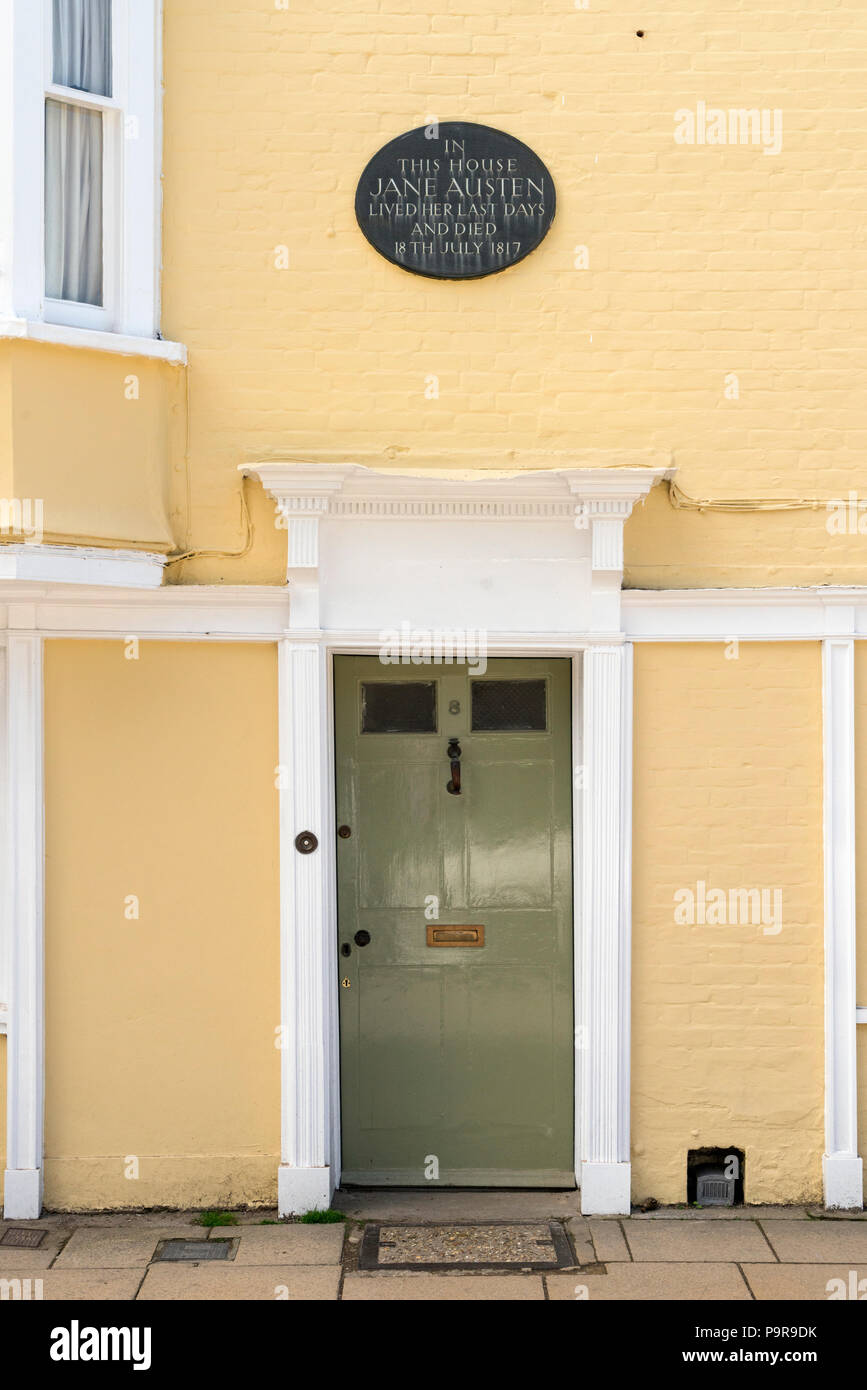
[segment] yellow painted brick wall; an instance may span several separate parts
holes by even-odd
[[[408,460],[420,448],[449,464],[455,451],[492,450],[508,464],[509,451],[631,448],[671,450],[685,490],[700,496],[838,496],[860,483],[865,435],[861,387],[865,309],[860,257],[865,208],[867,11],[859,0],[824,7],[791,0],[701,0],[681,5],[592,0],[584,11],[568,0],[316,0],[172,0],[165,17],[164,334],[189,343],[191,532],[195,544],[236,549],[241,542],[236,465],[265,451],[323,448]],[[558,188],[558,215],[544,245],[517,267],[476,282],[444,283],[413,276],[378,257],[355,226],[353,192],[371,153],[430,115],[493,124],[528,142],[548,164]],[[858,535],[829,539],[824,511],[747,517],[677,515],[660,494],[628,526],[627,577],[632,584],[866,582],[867,545]],[[674,142],[674,112],[698,104],[782,111],[782,150],[767,156],[760,146],[686,146]],[[249,560],[190,562],[175,579],[281,578],[282,540],[263,520]],[[289,270],[275,269],[275,247],[289,248]],[[588,247],[589,270],[573,268],[577,246]],[[439,377],[439,399],[425,399],[425,380]],[[738,377],[739,399],[726,399],[727,375]]]
[[[271,644],[141,643],[139,660],[126,660],[122,642],[47,641],[45,656],[47,901],[46,952],[46,1207],[53,1208],[226,1205],[275,1201],[280,1127],[279,1061],[274,1032],[279,1023],[279,933],[277,799],[273,781],[277,750],[276,650]],[[125,917],[129,894],[139,898],[138,920]],[[132,1157],[139,1161],[138,1180],[125,1176]]]
[[[746,1151],[746,1201],[754,1203],[820,1201],[823,1136],[823,943],[820,682],[820,644],[740,644],[738,659],[727,659],[721,644],[643,644],[635,650],[635,702],[632,1114],[634,1198],[683,1202],[688,1149],[733,1146]],[[781,931],[765,935],[761,925],[679,925],[675,920],[675,893],[702,880],[710,888],[782,888]]]
[[[12,374],[11,369],[13,349],[11,343],[0,343],[0,488],[4,497],[11,499],[15,494],[13,476],[12,453]]]
[[[174,549],[172,507],[183,513],[182,457],[173,467],[172,459],[182,452],[185,427],[185,382],[180,368],[148,359],[28,342],[13,342],[0,347],[0,478],[6,481],[1,496],[42,503],[44,540],[65,543],[70,541],[166,551]]]

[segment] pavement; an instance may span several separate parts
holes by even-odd
[[[625,1218],[584,1218],[579,1214],[577,1193],[437,1191],[336,1193],[333,1205],[346,1215],[343,1223],[311,1225],[278,1220],[275,1211],[234,1213],[236,1224],[203,1229],[192,1212],[47,1214],[35,1222],[0,1222],[0,1299],[141,1301],[250,1300],[400,1301],[623,1300],[742,1301],[867,1298],[867,1214],[835,1214],[807,1207],[663,1208]],[[447,1225],[549,1222],[558,1220],[569,1233],[576,1260],[568,1269],[556,1271],[386,1270],[359,1268],[359,1254],[368,1225]],[[228,1259],[169,1262],[158,1258],[167,1240],[228,1241]],[[45,1232],[37,1247],[22,1249],[5,1242],[9,1229]]]

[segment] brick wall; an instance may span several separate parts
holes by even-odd
[[[726,659],[724,644],[642,645],[635,649],[636,680],[633,957],[633,1193],[636,1200],[684,1201],[686,1160],[689,1148],[732,1146],[746,1151],[747,1202],[821,1201],[821,1155],[823,1151],[823,936],[820,706],[821,664],[819,644],[741,644],[738,659]],[[691,924],[675,921],[675,893],[702,882],[711,888],[781,888],[780,931],[766,931],[761,923]]]
[[[837,496],[858,485],[864,440],[861,388],[865,299],[859,288],[867,133],[863,85],[867,9],[851,0],[827,8],[776,0],[623,5],[604,0],[471,0],[292,0],[287,10],[269,0],[172,0],[166,7],[164,333],[191,345],[191,466],[194,542],[233,548],[239,543],[236,463],[266,449],[425,449],[449,464],[457,451],[624,448],[672,450],[684,489],[702,496]],[[431,115],[497,125],[531,144],[551,169],[559,192],[555,225],[541,248],[517,267],[479,282],[443,283],[412,276],[377,256],[354,223],[357,177],[376,148]],[[675,514],[661,494],[630,525],[627,549],[628,580],[638,584],[866,582],[865,537],[828,538],[824,511],[736,518]],[[782,146],[677,144],[675,112],[708,108],[781,111]],[[279,575],[280,546],[264,525],[252,561],[187,567],[185,578]],[[275,269],[275,247],[288,248],[289,269]],[[589,269],[575,269],[576,247],[587,247]],[[428,378],[438,378],[438,398],[425,395]]]

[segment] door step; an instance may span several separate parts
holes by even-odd
[[[578,1262],[568,1233],[562,1221],[508,1223],[504,1222],[432,1224],[366,1224],[361,1242],[358,1263],[359,1270],[382,1272],[410,1270],[436,1272],[469,1270],[521,1272],[578,1268]]]

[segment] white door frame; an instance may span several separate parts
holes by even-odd
[[[333,656],[376,652],[383,646],[383,521],[409,537],[410,564],[399,580],[422,606],[430,588],[458,584],[444,599],[443,627],[457,627],[449,602],[477,585],[479,564],[497,574],[500,592],[476,595],[475,614],[484,613],[489,656],[569,656],[573,664],[573,757],[576,761],[573,819],[575,1006],[575,1173],[585,1214],[630,1212],[629,1110],[632,661],[619,624],[624,525],[633,507],[668,471],[661,467],[540,470],[511,476],[478,469],[454,476],[402,474],[353,464],[268,462],[249,468],[275,500],[288,534],[289,629],[280,643],[280,744],[282,1143],[278,1190],[281,1215],[327,1206],[340,1179],[340,1106],[337,1007],[336,833],[334,799]],[[533,602],[521,610],[542,616],[536,628],[511,629],[512,613],[529,594]],[[463,528],[463,541],[442,564],[443,523]],[[547,596],[549,583],[561,583],[570,609],[565,621]],[[306,831],[318,840],[313,853],[301,853],[295,840]],[[511,555],[508,535],[493,522],[529,539]],[[583,630],[573,624],[578,612],[584,616]]]

